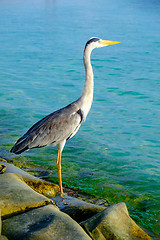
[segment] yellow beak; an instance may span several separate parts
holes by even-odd
[[[121,42],[116,41],[104,40],[99,40],[99,44],[102,44],[103,46],[112,45],[120,43]]]

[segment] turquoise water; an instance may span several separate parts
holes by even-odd
[[[14,0],[1,0],[0,5],[0,103],[0,147],[0,155],[7,158],[21,159],[52,168],[53,172],[52,178],[57,182],[56,160],[57,148],[48,147],[40,149],[36,149],[26,152],[19,156],[8,153],[9,149],[22,134],[37,121],[46,115],[66,105],[79,97],[83,87],[84,79],[84,69],[82,59],[83,50],[85,43],[90,37],[95,36],[105,39],[120,41],[122,43],[117,45],[95,50],[92,54],[92,62],[95,78],[94,102],[86,121],[74,138],[67,142],[63,155],[62,168],[63,182],[69,186],[107,199],[111,202],[125,201],[133,218],[141,225],[158,235],[160,231],[159,227],[160,191],[160,129],[159,125],[160,111],[160,2],[156,0],[134,0],[130,1],[124,0],[99,0],[77,1],[67,0],[30,0],[26,1]]]

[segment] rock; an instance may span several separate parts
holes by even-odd
[[[26,183],[28,185],[37,192],[49,198],[51,198],[57,195],[59,191],[59,186],[53,183],[48,182],[40,179],[36,180],[31,179],[33,180],[23,178],[23,179]]]
[[[53,200],[51,200],[44,196],[36,192],[32,189],[19,178],[18,175],[11,173],[5,173],[1,175],[0,176],[0,206],[2,217],[5,218],[18,213],[21,212],[37,207],[43,206],[50,203]]]
[[[7,169],[6,168],[6,173],[15,173],[22,176],[23,179],[37,180],[38,178],[24,171],[17,167],[12,164],[5,162],[4,164],[6,165]]]
[[[0,236],[1,234],[1,227],[2,229],[1,225],[2,227],[1,218],[1,208],[0,211]]]
[[[64,199],[62,201],[62,198],[58,196],[51,199],[54,201],[61,211],[67,214],[76,221],[79,222],[83,221],[91,217],[97,213],[107,208],[104,207],[89,203],[86,202],[73,197],[68,196],[64,194],[63,195]]]
[[[0,240],[7,240],[9,239],[5,236],[1,235],[0,238]]]
[[[0,162],[6,162],[8,161],[0,157]]]
[[[0,236],[1,234],[2,229],[1,216],[1,208],[0,210]]]
[[[66,214],[63,213],[58,210],[52,205],[48,205],[43,207],[31,210],[30,211],[13,217],[5,220],[4,219],[3,224],[2,233],[10,239],[15,240],[49,240],[91,240],[91,239],[80,226],[80,225],[73,220]]]
[[[37,192],[44,195],[45,196],[51,198],[55,196],[56,196],[59,191],[59,186],[53,183],[48,182],[40,179],[28,173],[13,165],[14,164],[5,163],[6,167],[7,167],[6,172],[7,173],[15,173],[21,175],[23,179],[26,183],[28,185]]]
[[[1,208],[0,211],[0,240],[7,240],[7,238],[6,237],[1,235]]]
[[[2,164],[0,164],[0,174],[2,174],[6,171],[7,167],[6,165]]]
[[[91,218],[85,221],[84,221],[80,224],[85,230],[88,234],[93,240],[141,240],[139,239],[147,240],[151,240],[151,238],[133,221],[129,216],[129,214],[125,203],[119,203],[109,207]]]

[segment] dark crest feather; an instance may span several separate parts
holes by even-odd
[[[86,44],[85,46],[85,50],[87,46],[93,42],[99,41],[100,39],[96,37],[92,37],[94,38],[89,39]]]

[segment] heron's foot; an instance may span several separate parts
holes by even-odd
[[[63,202],[63,205],[68,205],[69,203],[66,198],[67,195],[63,193],[59,193],[59,195],[58,195],[60,198],[59,202]]]
[[[62,193],[61,191],[58,195],[61,199],[63,201],[65,199],[63,191]]]
[[[59,196],[63,199],[61,200],[64,200],[64,197],[62,193],[61,192]]]

